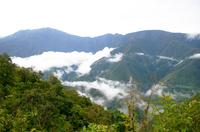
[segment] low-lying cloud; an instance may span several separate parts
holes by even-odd
[[[63,85],[68,86],[75,87],[79,94],[85,96],[90,97],[91,100],[96,103],[105,106],[107,106],[107,103],[113,100],[117,99],[121,99],[123,100],[128,94],[128,92],[131,86],[132,85],[128,84],[122,82],[110,80],[108,80],[104,78],[96,78],[96,80],[91,82],[85,81],[66,81],[62,82]]]
[[[200,53],[196,53],[198,54],[195,54],[189,57],[189,59],[200,59]]]
[[[135,55],[143,56],[146,54],[139,52],[134,54],[137,54]]]
[[[62,67],[68,67],[69,71],[72,71],[72,68],[69,68],[74,65],[75,65],[78,67],[75,72],[79,73],[80,74],[86,74],[90,72],[91,68],[90,66],[96,61],[104,57],[111,57],[111,56],[110,52],[114,49],[112,48],[107,48],[107,47],[102,50],[99,51],[94,54],[90,52],[76,52],[78,51],[70,52],[52,52],[54,51],[45,52],[39,55],[36,55],[25,58],[17,57],[12,57],[12,61],[16,64],[22,67],[28,68],[32,67],[34,70],[39,71],[43,71],[48,70],[53,67],[61,68]]]
[[[167,87],[163,85],[162,85],[158,83],[158,84],[153,85],[145,94],[146,96],[150,96],[151,94],[155,95],[162,96],[163,92],[163,90]]]
[[[98,79],[92,82],[82,81],[76,81],[72,82],[66,81],[63,82],[63,85],[75,87],[84,87],[86,92],[92,89],[96,89],[100,91],[105,95],[108,100],[110,100],[114,98],[115,97],[124,97],[126,94],[126,90],[128,90],[129,86],[130,85],[117,81],[107,80],[103,78],[96,78]]]
[[[52,74],[60,80],[62,80],[62,77],[64,73],[64,71],[58,70]]]
[[[109,62],[114,62],[112,63],[117,62],[118,62],[122,60],[123,56],[123,54],[121,53],[117,53],[119,54],[116,54],[108,59]]]
[[[179,62],[178,61],[178,60],[172,57],[162,56],[156,56],[160,59],[168,60],[173,61]]]
[[[45,72],[46,71],[51,70],[51,68],[59,68],[53,72],[54,76],[55,76],[60,80],[61,80],[63,85],[75,87],[79,94],[85,96],[90,97],[90,99],[96,103],[106,106],[104,105],[109,101],[116,99],[120,99],[124,98],[127,94],[126,90],[128,90],[129,84],[126,84],[122,82],[117,81],[107,80],[103,78],[96,78],[96,80],[92,82],[82,81],[64,81],[63,79],[63,75],[67,73],[68,74],[70,74],[70,72],[76,72],[78,76],[79,75],[83,75],[89,73],[91,69],[91,65],[102,58],[105,58],[108,62],[113,63],[121,61],[123,57],[123,53],[114,54],[116,55],[111,55],[111,51],[115,49],[113,48],[107,48],[107,47],[95,53],[94,54],[89,52],[76,52],[78,51],[70,52],[56,52],[48,51],[50,52],[45,52],[39,55],[36,55],[24,58],[18,57],[12,57],[12,61],[16,64],[22,67],[29,68],[33,68],[33,70]]]
[[[192,33],[190,34],[186,34],[187,39],[190,39],[188,40],[193,39],[200,39],[200,34],[198,33]]]

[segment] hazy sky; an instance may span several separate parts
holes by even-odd
[[[0,36],[4,36],[12,33],[18,30],[23,29],[31,29],[45,27],[50,27],[58,29],[69,33],[78,35],[83,36],[94,36],[101,35],[107,33],[119,33],[123,34],[137,31],[141,30],[154,29],[158,29],[170,31],[175,32],[196,33],[200,33],[200,0],[0,0]]]

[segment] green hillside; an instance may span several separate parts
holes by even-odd
[[[71,132],[75,131],[90,132],[123,132],[130,131],[143,132],[148,131],[152,132],[157,131],[188,131],[197,132],[200,128],[200,114],[200,94],[198,94],[192,98],[179,103],[174,101],[168,96],[159,97],[156,102],[151,101],[150,97],[148,103],[152,108],[151,113],[148,107],[138,110],[135,105],[134,96],[128,96],[127,101],[128,115],[120,113],[118,110],[114,111],[106,110],[102,107],[93,103],[87,98],[79,95],[71,88],[62,86],[60,82],[57,78],[50,76],[47,80],[43,80],[40,73],[34,72],[30,69],[20,68],[14,65],[7,55],[0,55],[0,131],[4,132],[13,131],[32,131],[30,132],[42,131],[46,132],[48,131]]]
[[[195,53],[196,53],[200,52],[200,45],[199,47],[200,40],[198,39],[193,39],[189,40],[186,34],[178,33],[173,33],[157,30],[149,30],[145,31],[141,31],[125,35],[123,41],[121,41],[120,47],[116,50],[113,52],[115,53],[119,52],[126,53],[140,52],[151,55],[158,55],[172,57],[178,59],[182,59]]]
[[[137,54],[133,52],[134,53],[125,54],[122,60],[118,62],[114,63],[110,62],[105,58],[98,61],[91,66],[92,68],[91,72],[88,74],[78,79],[82,80],[93,81],[97,77],[102,77],[111,80],[121,81],[128,82],[131,76],[135,81],[136,81],[140,89],[140,90],[144,91],[148,90],[151,86],[151,85],[160,81],[164,76],[168,74],[168,73],[174,66],[174,65],[178,63],[177,61],[173,61],[169,60],[161,59],[155,56],[137,55]]]
[[[162,83],[163,81],[170,89],[171,87],[170,91],[174,91],[186,93],[190,94],[195,92],[200,91],[200,60],[198,59],[187,59],[180,64],[175,67],[167,76],[162,79]]]
[[[71,88],[62,86],[60,82],[56,77],[50,76],[48,80],[43,80],[40,73],[33,72],[31,69],[26,69],[17,67],[13,64],[11,62],[10,58],[6,55],[2,55],[0,58],[0,132],[15,131],[64,131],[62,132],[68,131],[68,132],[81,130],[84,126],[86,127],[91,123],[104,125],[113,124],[117,121],[118,122],[124,121],[123,114],[118,111],[114,112],[104,110],[104,108],[91,102],[90,99],[82,96],[79,96],[76,91]],[[111,116],[112,118],[115,114],[116,120],[112,120]]]

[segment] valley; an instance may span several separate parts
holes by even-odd
[[[138,91],[144,95],[156,84],[162,84],[166,88],[162,90],[158,89],[158,91],[162,91],[159,95],[171,93],[176,98],[181,98],[190,97],[200,90],[199,88],[200,66],[200,59],[199,55],[200,51],[200,39],[198,36],[191,38],[188,34],[178,33],[172,33],[159,30],[150,30],[131,33],[125,35],[115,34],[108,34],[101,36],[92,38],[88,37],[82,37],[71,35],[55,29],[47,28],[42,29],[28,30],[20,31],[4,38],[0,39],[0,51],[1,53],[5,52],[12,56],[12,61],[21,67],[32,68],[43,73],[45,78],[52,74],[59,78],[63,85],[75,87],[75,88],[80,94],[91,98],[93,101],[106,107],[122,109],[123,104],[120,104],[121,100],[126,97],[127,93],[131,89],[130,84],[130,77],[138,87]]]

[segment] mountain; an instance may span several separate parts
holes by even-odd
[[[200,74],[200,59],[186,59],[186,60],[174,67],[172,71],[163,78],[162,81],[163,82],[168,85],[168,87],[167,91],[169,91],[175,93],[180,92],[180,91],[185,94],[193,94],[200,90],[200,80],[199,82]]]
[[[136,52],[140,52],[152,55],[159,55],[177,58],[183,58],[194,53],[200,52],[199,48],[200,48],[198,39],[188,39],[186,34],[180,33],[173,33],[157,30],[151,30],[136,32],[124,35],[116,34],[107,34],[100,36],[92,38],[88,37],[82,37],[69,34],[55,29],[49,28],[40,28],[42,29],[26,30],[19,31],[9,36],[0,39],[0,53],[5,52],[12,56],[28,57],[29,56],[42,53],[46,51],[68,52],[75,51],[96,52],[106,47],[110,47],[117,48],[116,52],[121,52],[126,54]]]
[[[66,132],[82,131],[82,129],[90,124],[109,125],[114,125],[115,122],[120,122],[127,117],[125,115],[118,111],[105,110],[102,106],[97,105],[91,102],[89,98],[81,96],[73,89],[69,87],[62,86],[60,81],[56,77],[51,76],[46,80],[43,79],[40,73],[34,72],[30,69],[22,68],[18,67],[12,63],[10,58],[6,55],[0,55],[0,107],[1,113],[0,112],[1,123],[0,132],[11,131],[53,131]],[[112,120],[114,116],[116,119]],[[9,119],[8,117],[13,117]]]
[[[46,51],[57,51],[61,52],[80,51],[91,52],[95,52],[107,46],[108,47],[113,47],[116,45],[115,41],[119,40],[121,35],[113,35],[109,34],[102,36],[94,38],[86,37],[81,37],[73,35],[68,34],[64,32],[55,29],[49,28],[43,28],[41,29],[29,30],[25,30],[19,31],[11,35],[4,38],[0,39],[0,53],[6,52],[7,53],[12,56],[28,57],[29,56],[37,54],[40,54]]]
[[[194,83],[193,86],[200,86],[197,80],[200,73],[200,69],[196,68],[196,72],[197,76],[195,76],[191,73],[192,78],[187,80],[188,76],[184,76],[178,77],[180,76],[175,74],[171,75],[174,69],[179,69],[179,73],[187,73],[179,67],[175,66],[182,61],[185,60],[181,65],[185,66],[188,62],[186,58],[193,55],[193,54],[200,53],[200,41],[198,38],[194,39],[188,39],[186,34],[178,33],[171,33],[163,31],[158,31],[143,31],[129,34],[125,35],[123,39],[119,43],[119,47],[112,51],[112,56],[120,53],[124,54],[122,60],[114,63],[107,61],[109,59],[105,58],[98,61],[92,65],[92,69],[90,73],[78,79],[79,80],[83,80],[94,81],[97,77],[101,77],[106,78],[112,80],[129,82],[130,75],[138,84],[142,91],[148,90],[153,84],[158,83],[163,80],[167,80],[164,78],[169,78],[174,81],[183,78],[189,82]],[[199,66],[196,63],[192,63],[188,68],[187,72],[191,72],[195,66]],[[167,85],[171,84],[167,81],[163,81]],[[186,85],[186,81],[182,81],[182,85]],[[194,60],[198,63],[200,60]],[[195,79],[197,81],[191,81]]]
[[[135,94],[130,96],[124,100],[123,100],[128,108],[129,114],[122,113],[117,110],[105,109],[102,106],[92,103],[90,99],[84,96],[80,96],[73,88],[63,86],[57,78],[51,76],[46,80],[43,79],[41,73],[35,72],[30,69],[22,68],[16,66],[7,55],[0,55],[0,111],[1,109],[0,116],[1,120],[0,125],[0,129],[2,132],[13,131],[47,131],[72,132],[76,131],[87,132],[97,132],[104,131],[102,132],[110,131],[114,132],[137,131],[167,131],[165,130],[174,131],[190,131],[198,132],[200,129],[200,108],[200,95],[199,93],[189,99],[179,102],[174,101],[168,96],[161,98],[157,98],[157,102],[151,101],[149,104],[151,112],[146,112],[149,110],[148,107],[144,109],[138,109],[135,105],[137,100]],[[99,96],[98,90],[93,90],[89,91]],[[113,104],[118,105],[119,104],[117,98],[115,98]],[[132,123],[135,123],[136,129],[133,130]],[[130,104],[135,103],[131,107]],[[151,119],[148,118],[150,115]],[[159,105],[156,103],[159,102]]]
[[[68,34],[59,30],[48,28],[43,28],[41,29],[20,31],[11,35],[0,39],[0,53],[5,52],[12,56],[27,57],[31,60],[31,56],[38,55],[39,57],[43,56],[45,59],[49,53],[46,51],[67,52],[78,51],[75,53],[69,55],[73,56],[67,57],[73,60],[63,60],[62,66],[58,65],[52,66],[43,71],[46,78],[50,74],[57,75],[63,83],[74,87],[78,87],[78,91],[92,97],[100,102],[104,100],[110,101],[111,100],[121,99],[121,96],[124,96],[127,91],[130,78],[133,78],[134,82],[138,85],[139,90],[143,93],[147,92],[150,89],[156,84],[163,83],[168,88],[163,90],[166,92],[181,93],[192,93],[200,90],[199,78],[200,74],[199,59],[188,59],[194,55],[200,53],[200,37],[198,36],[192,38],[184,33],[174,33],[158,30],[149,30],[130,33],[125,35],[115,34],[106,34],[101,36],[90,38],[92,37],[82,37]],[[88,73],[81,74],[77,72],[83,62],[85,63],[82,68],[89,67]],[[55,59],[62,61],[63,55],[69,56],[62,52],[62,56]],[[85,60],[79,60],[86,54]],[[112,49],[103,50],[105,47],[112,48]],[[63,64],[73,62],[77,62],[73,64]],[[41,64],[36,60],[37,65]],[[103,55],[105,51],[107,52],[105,56]],[[114,91],[114,95],[109,95]],[[90,56],[93,59],[89,59]],[[99,59],[95,59],[96,56]]]
[[[188,39],[187,34],[181,33],[173,33],[157,30],[150,30],[146,31],[143,31],[127,34],[123,40],[123,44],[126,44],[126,46],[122,46],[116,51],[120,52],[127,53],[125,54],[136,52],[140,52],[151,55],[157,55],[171,57],[178,59],[182,59],[187,56],[200,52],[200,40],[198,39]]]
[[[131,76],[137,83],[137,84],[141,89],[139,90],[145,91],[151,87],[154,83],[158,83],[173,67],[174,65],[178,63],[178,62],[179,61],[175,60],[162,59],[156,56],[145,55],[141,55],[136,53],[126,55],[125,53],[121,61],[113,63],[106,60],[108,59],[105,58],[100,60],[92,65],[92,69],[89,74],[85,75],[80,78],[82,80],[95,80],[96,77],[101,77],[106,78],[112,80],[128,82]]]

